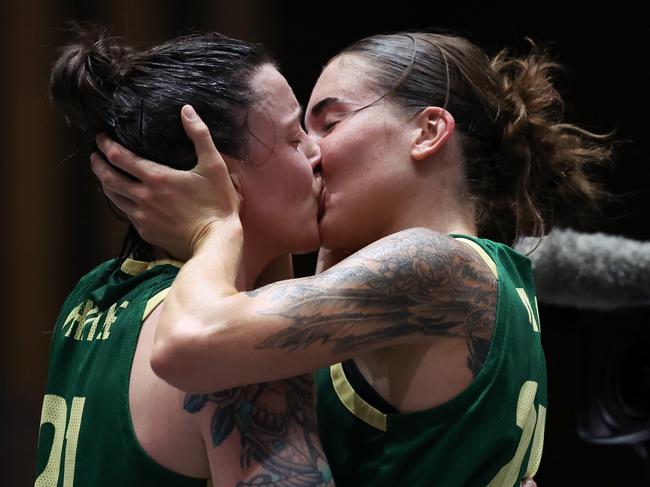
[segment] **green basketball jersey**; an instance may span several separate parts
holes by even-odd
[[[131,367],[142,323],[147,316],[166,295],[178,271],[178,264],[173,261],[140,262],[128,259],[116,270],[113,261],[104,263],[82,278],[65,302],[54,329],[47,384],[43,404],[37,455],[37,475],[35,486],[143,487],[152,486],[205,487],[206,480],[189,478],[165,469],[150,458],[137,441],[131,420],[128,393]]]
[[[484,239],[452,235],[475,248],[498,278],[497,312],[492,342],[485,363],[469,387],[450,401],[430,409],[407,413],[385,414],[366,401],[352,385],[341,363],[317,372],[318,401],[317,406],[320,436],[337,487],[455,486],[516,486],[525,477],[534,476],[541,458],[547,402],[546,365],[540,338],[540,326],[530,261],[507,246]]]

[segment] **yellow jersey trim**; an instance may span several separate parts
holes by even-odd
[[[180,268],[182,267],[183,263],[179,261],[170,259],[164,259],[147,262],[148,261],[138,261],[128,257],[122,264],[120,268],[121,271],[127,274],[135,276],[160,265],[171,265]]]
[[[157,306],[166,298],[169,293],[171,288],[166,288],[156,294],[148,300],[143,314],[142,321],[146,320],[146,319]]]
[[[362,398],[358,395],[346,377],[341,362],[330,366],[330,373],[332,380],[333,387],[343,405],[355,416],[371,426],[382,431],[387,431],[387,415],[378,410],[369,404]]]
[[[461,241],[466,244],[473,248],[479,255],[489,268],[492,273],[497,280],[499,279],[498,274],[496,263],[494,261],[487,253],[482,247],[475,242],[469,239],[461,237],[454,237],[456,241]]]

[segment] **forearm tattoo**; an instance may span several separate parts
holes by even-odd
[[[200,411],[209,403],[215,403],[215,409],[211,419],[211,435],[213,447],[218,447],[236,430],[239,434],[241,441],[240,466],[245,469],[259,465],[265,470],[251,479],[239,481],[237,487],[260,486],[333,486],[330,471],[318,439],[314,405],[314,384],[311,374],[285,380],[236,388],[205,395],[186,394],[183,408],[192,414]]]
[[[330,344],[335,352],[355,351],[392,338],[409,335],[461,337],[466,340],[468,349],[467,366],[475,376],[486,359],[495,322],[497,293],[497,281],[481,258],[467,245],[426,229],[414,229],[390,236],[364,249],[329,271],[296,284],[275,283],[249,295],[268,294],[269,306],[260,313],[281,316],[289,320],[289,326],[259,342],[258,348],[282,348],[291,350],[306,348],[315,343]]]

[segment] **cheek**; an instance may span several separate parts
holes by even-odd
[[[352,166],[346,169],[354,172],[384,170],[386,166],[399,162],[403,154],[404,124],[380,112],[376,114],[369,112],[362,117],[352,119],[338,134],[333,132],[331,140],[327,140],[327,151],[335,155],[334,162],[341,165]],[[325,154],[322,159],[325,161]]]
[[[355,145],[347,133],[335,133],[320,140],[319,144],[321,153],[321,164],[324,176],[337,175],[339,171],[346,166],[354,166],[354,160],[356,160],[358,155],[355,149]],[[350,171],[351,167],[346,168]]]
[[[303,195],[312,191],[313,181],[313,173],[309,161],[303,154],[296,150],[295,152],[290,152],[282,159],[278,170],[282,173],[282,178],[286,185],[288,194],[294,194]]]
[[[353,133],[350,129],[332,135],[321,140],[321,146],[322,167],[325,178],[330,177],[335,178],[370,171],[372,167],[383,154],[377,142],[372,140],[372,134],[360,132]]]
[[[310,165],[304,156],[290,151],[284,151],[277,154],[274,159],[265,164],[251,168],[244,186],[245,193],[244,198],[249,194],[251,200],[256,202],[250,206],[263,213],[278,211],[290,211],[294,208],[296,200],[305,199],[312,193],[313,181],[313,176]]]

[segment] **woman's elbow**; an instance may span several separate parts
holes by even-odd
[[[188,379],[191,379],[191,370],[192,366],[191,359],[193,351],[193,343],[196,343],[192,333],[184,332],[176,332],[163,337],[156,337],[153,347],[150,360],[150,365],[154,373],[162,379],[174,386],[184,390],[188,390]]]
[[[161,336],[157,334],[154,343],[150,359],[150,365],[153,371],[157,376],[178,389],[192,393],[209,393],[230,387],[230,382],[223,383],[227,378],[226,374],[210,373],[215,370],[226,370],[218,359],[223,355],[220,347],[216,347],[211,339],[215,332],[213,328],[201,325],[179,327]],[[207,346],[210,342],[213,346]]]

